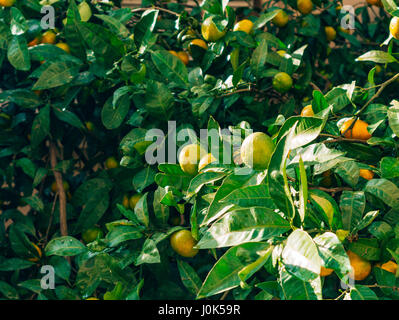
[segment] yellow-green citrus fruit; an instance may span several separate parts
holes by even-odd
[[[244,32],[248,34],[252,33],[253,29],[253,23],[251,20],[245,19],[238,22],[234,25],[233,31],[240,31]]]
[[[396,17],[396,16],[391,19],[389,29],[391,34],[395,39],[399,40],[399,17]]]
[[[277,53],[279,56],[284,57],[287,52],[284,50],[278,50]]]
[[[9,7],[13,6],[16,0],[0,0],[0,6],[5,7]]]
[[[197,173],[198,171],[198,164],[200,160],[202,155],[205,153],[204,151],[199,145],[195,144],[189,144],[191,145],[186,145],[181,151],[179,155],[179,163],[182,170],[186,173],[193,175]]]
[[[51,186],[51,189],[53,193],[59,192],[58,191],[58,187],[56,181],[54,181]],[[68,182],[64,181],[63,180],[63,184],[64,190],[65,192],[69,191],[69,186]]]
[[[289,17],[287,13],[283,10],[279,10],[279,11],[276,16],[272,19],[273,24],[281,28],[285,26],[288,22],[289,21]]]
[[[313,117],[314,115],[313,108],[312,110],[312,105],[308,105],[304,107],[301,112],[301,116],[304,117]]]
[[[89,243],[95,241],[99,236],[100,238],[103,236],[103,232],[100,228],[96,227],[94,227],[88,229],[82,233],[82,239],[85,243]]]
[[[370,262],[364,259],[355,253],[349,250],[347,252],[354,274],[354,280],[359,281],[364,280],[370,273],[372,268]]]
[[[170,243],[173,250],[180,255],[184,257],[193,257],[198,253],[198,249],[196,249],[192,248],[196,245],[196,241],[192,236],[191,232],[187,230],[181,230],[172,234],[170,238]]]
[[[284,72],[279,72],[274,76],[272,84],[273,84],[273,88],[277,91],[281,93],[285,93],[290,90],[293,84],[293,83],[292,79],[290,75]]]
[[[132,196],[131,196],[129,200],[129,205],[132,210],[134,210],[136,205],[137,205],[138,201],[140,200],[141,196],[140,194],[136,194]]]
[[[68,44],[61,42],[57,43],[56,46],[60,48],[65,51],[65,52],[70,53],[70,48]]]
[[[341,242],[344,241],[349,234],[349,231],[348,230],[338,229],[336,232],[336,234],[338,238]]]
[[[198,167],[198,171],[201,171],[204,167],[213,162],[217,161],[217,159],[210,153],[208,153],[208,154],[202,157],[199,163]]]
[[[326,277],[332,274],[334,270],[329,268],[326,268],[322,266],[321,269],[320,276],[322,277]]]
[[[248,166],[253,168],[256,170],[263,170],[267,168],[272,154],[274,150],[275,146],[271,138],[267,134],[260,132],[255,132],[245,138],[240,149],[242,161]]]
[[[86,122],[85,123],[86,129],[90,132],[92,132],[94,130],[94,126],[93,122],[89,121],[88,121]]]
[[[383,264],[380,263],[376,264],[376,267],[378,267],[386,271],[390,272],[394,274],[396,274],[398,266],[395,262],[391,261],[389,261]]]
[[[112,156],[112,157],[107,158],[105,162],[105,167],[108,169],[113,169],[118,167],[119,165],[119,164],[115,158],[115,157]]]
[[[44,44],[54,44],[56,41],[56,35],[54,31],[50,30],[44,32],[41,39],[41,43]]]
[[[81,19],[81,21],[85,22],[89,21],[92,15],[92,12],[90,6],[87,2],[84,1],[78,5],[78,9]]]
[[[196,46],[200,47],[205,50],[208,50],[208,47],[205,41],[201,39],[194,39],[190,42],[189,49],[191,51],[192,46]]]
[[[202,23],[201,30],[202,37],[207,41],[214,42],[225,36],[226,30],[219,30],[213,20],[213,16],[209,17]]]
[[[298,0],[297,3],[297,7],[300,12],[305,15],[310,13],[313,9],[313,2],[310,0]]]
[[[359,119],[357,120],[356,121],[354,125],[351,129],[347,130],[351,125],[353,123],[354,119],[348,119],[342,126],[340,131],[342,135],[343,133],[345,137],[345,138],[354,139],[367,140],[371,138],[373,136],[368,132],[367,127],[368,129],[368,123]]]
[[[325,32],[327,40],[330,41],[334,41],[336,38],[336,31],[333,27],[329,26],[326,26],[325,28]]]

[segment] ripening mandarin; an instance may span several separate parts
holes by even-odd
[[[189,144],[191,145],[186,145],[181,151],[178,157],[180,166],[183,171],[188,174],[193,175],[197,174],[198,170],[198,164],[201,158],[204,154],[207,154],[205,152],[199,145],[195,144]]]
[[[312,110],[312,105],[308,105],[304,107],[301,112],[301,116],[304,117],[313,117],[314,115],[313,108]]]
[[[207,41],[214,42],[222,38],[226,34],[226,30],[219,30],[213,20],[213,16],[212,16],[210,17],[209,17],[202,23],[201,30],[202,37]]]
[[[248,166],[253,168],[256,170],[265,170],[268,166],[273,152],[275,147],[273,140],[266,134],[261,132],[255,132],[250,135],[244,139],[240,150],[241,156],[242,161]]]
[[[391,19],[389,29],[391,34],[395,39],[399,40],[399,17],[396,17],[396,16]]]
[[[253,29],[253,23],[251,20],[245,19],[236,23],[233,29],[233,31],[240,31],[244,32],[248,34],[252,33]]]
[[[196,46],[200,47],[205,50],[208,50],[208,47],[205,41],[201,39],[193,39],[190,43],[189,49],[190,51],[192,46]]]
[[[13,6],[16,0],[0,0],[0,6],[5,7],[9,7]]]
[[[329,268],[326,268],[322,266],[321,269],[320,276],[322,277],[326,277],[332,274],[334,270]]]
[[[209,164],[218,160],[210,153],[208,153],[208,154],[202,157],[199,163],[198,167],[198,171],[200,171]]]
[[[327,40],[330,41],[334,41],[336,38],[336,31],[333,27],[329,26],[326,26],[325,28],[325,32]]]
[[[345,121],[340,130],[341,134],[344,134],[345,138],[352,139],[367,140],[371,138],[373,136],[368,132],[367,127],[368,129],[368,123],[359,119],[357,120],[351,129],[347,130],[351,125],[353,123],[354,119],[350,119],[346,121]]]
[[[171,237],[170,238],[170,243],[173,250],[180,255],[184,257],[193,257],[198,253],[198,249],[194,249],[193,247],[195,246],[197,242],[196,241],[192,236],[191,232],[188,230],[180,230],[174,233],[173,233]]]
[[[359,281],[364,280],[370,273],[372,268],[370,262],[364,259],[355,253],[349,250],[348,249],[347,254],[348,256],[353,270],[354,280]]]
[[[367,180],[372,180],[374,176],[374,172],[370,170],[366,169],[360,169],[359,172],[359,176]]]
[[[279,10],[279,11],[276,15],[272,20],[273,24],[281,28],[286,26],[289,20],[289,17],[287,13],[283,10]]]
[[[376,264],[376,267],[378,267],[386,271],[390,272],[394,274],[396,274],[398,266],[395,262],[391,261],[389,261],[383,264],[380,263]]]
[[[297,7],[300,12],[305,15],[310,13],[313,9],[313,2],[310,0],[298,0],[297,3]]]

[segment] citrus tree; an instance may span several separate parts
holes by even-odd
[[[129,9],[108,1],[0,0],[1,51],[0,180],[0,294],[7,299],[254,299],[398,299],[397,264],[399,257],[399,170],[398,147],[399,122],[397,41],[399,37],[399,10],[394,0],[367,1],[349,11],[338,1],[265,1],[261,11],[250,8],[232,9],[226,1],[207,0],[188,11],[185,3],[143,3],[143,8]],[[41,9],[52,7],[54,13],[55,25],[48,29]]]

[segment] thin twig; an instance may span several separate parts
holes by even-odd
[[[359,118],[360,115],[373,101],[380,96],[383,90],[390,84],[395,81],[399,78],[399,73],[397,73],[397,74],[382,84],[381,85],[379,89],[373,96],[370,100],[367,101],[367,102],[356,114],[354,121],[353,120],[351,124],[342,134],[342,136],[345,136],[346,132],[347,132],[352,129],[356,122]]]

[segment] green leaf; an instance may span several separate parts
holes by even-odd
[[[181,87],[186,87],[188,83],[188,73],[186,67],[180,59],[166,51],[157,51],[152,53],[151,58],[156,67],[166,80],[174,82],[178,85],[183,86]]]
[[[162,224],[166,224],[169,218],[169,207],[161,203],[161,199],[165,196],[166,192],[165,188],[159,187],[155,190],[154,195],[154,199],[153,203],[154,213],[157,220]]]
[[[343,191],[343,192],[340,198],[340,208],[342,213],[342,217],[343,229],[346,230],[351,231],[361,220],[365,209],[366,201],[365,197],[364,192],[360,191]]]
[[[350,294],[350,299],[353,300],[378,300],[378,298],[374,292],[374,291],[369,288],[365,286],[359,285],[355,285],[355,287],[351,288]]]
[[[323,261],[323,267],[333,269],[338,275],[342,279],[347,281],[352,269],[350,263],[349,259],[347,255],[344,247],[341,242],[335,234],[331,232],[327,232],[315,237],[313,240],[317,247],[320,256]]]
[[[378,240],[375,238],[360,238],[355,242],[353,242],[349,244],[349,250],[357,254],[363,258],[369,261],[379,261],[381,253],[381,251]]]
[[[253,51],[250,64],[252,72],[258,77],[260,76],[264,69],[264,66],[266,62],[268,47],[267,41],[263,38],[261,41],[254,51]]]
[[[148,227],[149,223],[149,214],[147,201],[148,193],[145,193],[140,199],[136,205],[134,209],[134,211],[138,220],[144,225],[147,227]]]
[[[127,95],[123,95],[118,101],[117,106],[114,107],[112,103],[113,98],[111,97],[106,101],[102,110],[101,115],[102,122],[107,129],[111,130],[116,129],[120,127],[129,111],[130,105],[130,97]]]
[[[280,276],[278,279],[280,285],[282,289],[283,296],[285,300],[322,300],[322,289],[320,276],[310,281],[303,281],[285,270],[285,268],[281,266],[280,271]]]
[[[284,219],[272,210],[267,208],[254,207],[252,208],[235,210],[227,213],[219,220],[212,225],[204,234],[197,245],[197,247],[201,249],[210,248],[216,248],[239,245],[246,242],[256,242],[268,239],[274,236],[280,235],[290,229],[290,225],[288,221]]]
[[[153,81],[152,79],[147,82],[147,87],[145,101],[145,106],[148,112],[155,115],[162,116],[166,120],[168,120],[170,116],[170,111],[174,104],[174,99],[172,94],[166,85],[160,82]]]
[[[79,241],[75,238],[70,236],[64,236],[58,238],[52,239],[46,246],[45,251],[47,256],[53,255],[62,256],[74,256],[87,251],[87,248]]]
[[[156,242],[153,240],[148,238],[144,243],[141,251],[139,255],[135,261],[135,265],[137,266],[145,263],[148,264],[160,263],[161,261],[160,254],[156,246]]]
[[[389,125],[390,127],[397,137],[399,137],[399,104],[397,103],[396,103],[388,109],[388,113],[387,111]]]
[[[115,227],[107,234],[106,239],[108,242],[108,246],[111,247],[115,247],[122,243],[126,241],[139,239],[139,238],[143,237],[143,232],[142,234],[143,229],[142,227],[134,226],[119,226]]]
[[[271,209],[275,209],[274,203],[269,193],[269,190],[265,184],[250,186],[246,186],[235,190],[229,194],[224,198],[221,201],[225,203],[237,205],[239,207],[265,207]]]
[[[80,67],[73,62],[67,61],[59,61],[51,63],[45,64],[46,67],[41,74],[39,78],[31,90],[43,90],[58,87],[69,83],[73,81],[78,74]]]
[[[39,113],[35,118],[33,121],[32,125],[31,136],[31,143],[34,148],[38,146],[45,138],[49,133],[50,129],[50,108],[47,104],[47,106],[40,109]]]
[[[270,245],[261,243],[247,243],[242,245],[231,248],[219,259],[208,274],[196,298],[204,298],[221,293],[234,288],[240,285],[241,280],[238,275],[238,272],[248,265],[257,260],[264,251]]]
[[[392,182],[388,180],[384,179],[374,179],[369,181],[368,181],[364,189],[365,192],[370,194],[382,200],[384,203],[393,208],[399,208],[399,188]]]
[[[301,222],[303,222],[305,218],[307,202],[308,200],[308,187],[306,171],[301,157],[300,156],[299,163],[299,169],[300,175],[299,173],[300,180],[299,199],[300,203],[299,212],[301,220]]]
[[[215,172],[207,171],[209,172],[204,172],[200,173],[193,178],[190,183],[189,187],[187,191],[187,197],[190,197],[198,193],[204,185],[216,182],[217,181],[224,178],[227,174],[228,173],[220,172]]]
[[[297,229],[287,238],[287,242],[282,253],[283,262],[287,271],[303,281],[308,281],[316,279],[319,276],[321,268],[321,260],[316,246],[309,234],[303,230]]]
[[[387,179],[391,179],[399,177],[399,159],[398,159],[391,157],[383,157],[380,163],[381,177]]]
[[[183,285],[187,288],[189,292],[196,296],[199,292],[202,284],[201,280],[196,272],[193,267],[191,267],[188,263],[178,259],[177,264],[179,272]]]
[[[390,54],[384,51],[372,50],[357,58],[356,61],[369,61],[377,63],[385,63],[398,62],[398,60],[396,59]]]
[[[19,299],[19,295],[16,289],[7,283],[3,281],[0,281],[0,293],[6,298],[11,300],[15,300]]]
[[[10,63],[15,69],[23,71],[28,71],[31,67],[31,62],[25,37],[21,36],[14,36],[9,43],[7,52],[7,56]]]

